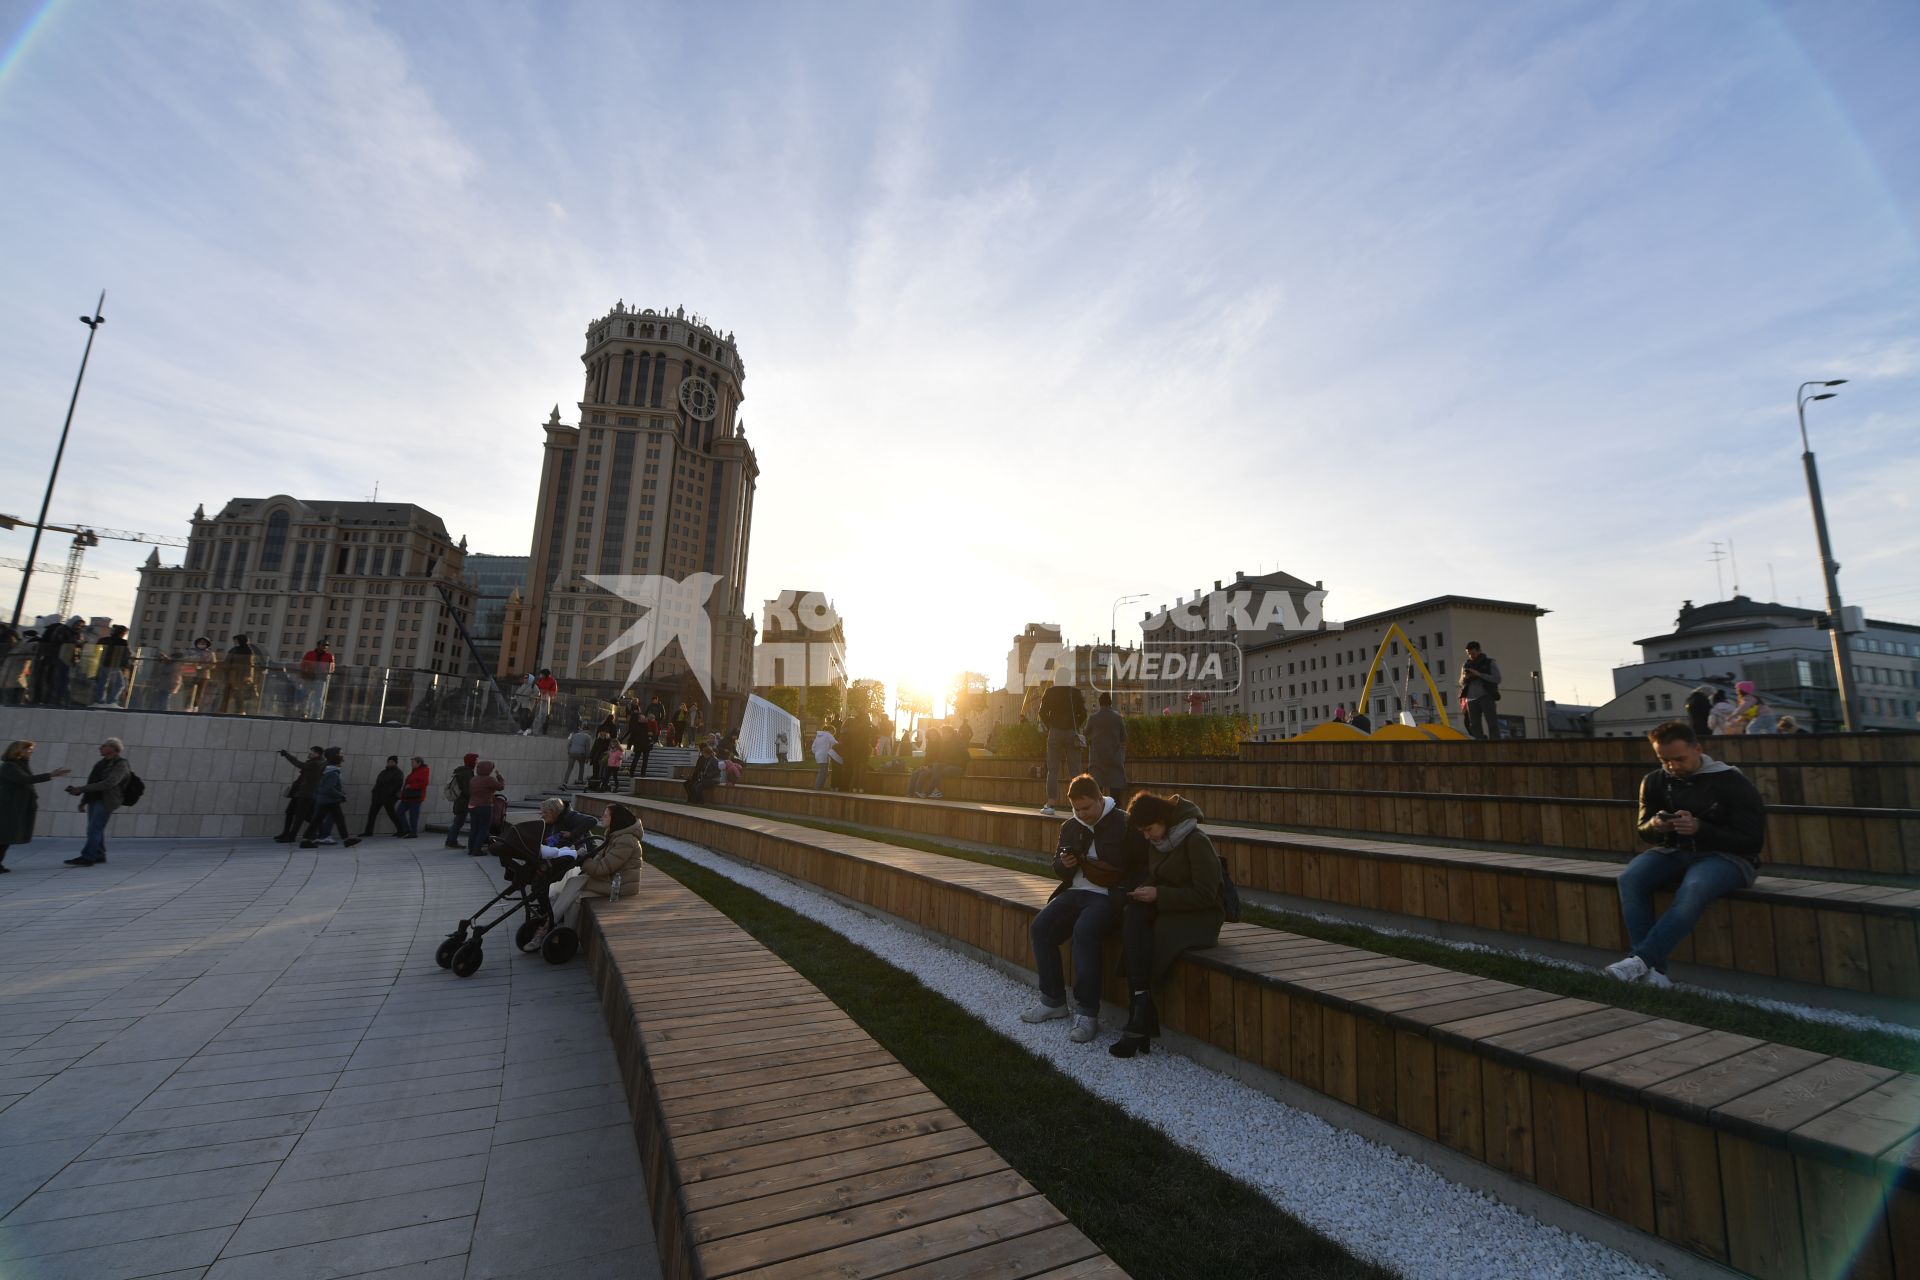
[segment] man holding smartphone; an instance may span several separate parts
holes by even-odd
[[[1765,805],[1754,784],[1737,769],[1703,753],[1691,724],[1676,719],[1657,726],[1647,734],[1661,766],[1642,779],[1639,791],[1639,834],[1657,845],[1637,855],[1616,882],[1632,953],[1604,970],[1616,980],[1669,987],[1666,971],[1669,955],[1691,931],[1714,899],[1755,882],[1765,835]],[[1654,919],[1653,893],[1672,886],[1676,895],[1666,914]]]

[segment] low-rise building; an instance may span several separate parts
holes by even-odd
[[[1477,640],[1500,667],[1502,682],[1498,714],[1503,737],[1541,737],[1547,735],[1537,622],[1547,611],[1529,603],[1446,595],[1334,624],[1329,629],[1289,633],[1245,649],[1245,713],[1253,720],[1255,740],[1282,740],[1330,720],[1338,709],[1358,710],[1370,666],[1383,642],[1388,646],[1363,707],[1376,726],[1410,713],[1417,724],[1444,721],[1465,729],[1457,704],[1459,667],[1466,643]],[[1393,623],[1410,640],[1433,676],[1431,691],[1399,639],[1387,640]],[[1435,690],[1444,705],[1435,705]]]
[[[1830,632],[1820,626],[1823,611],[1754,600],[1737,593],[1732,599],[1698,606],[1684,600],[1671,631],[1636,641],[1642,660],[1619,666],[1612,675],[1616,694],[1634,691],[1649,677],[1667,677],[1692,687],[1711,678],[1731,683],[1749,679],[1775,702],[1788,700],[1808,707],[1813,723],[1802,726],[1814,731],[1838,729],[1840,722]],[[1863,629],[1848,636],[1856,686],[1853,692],[1857,729],[1913,729],[1920,706],[1920,625],[1865,618]]]
[[[1695,689],[1703,686],[1724,691],[1730,699],[1739,697],[1732,683],[1724,680],[1691,681],[1659,675],[1651,676],[1591,712],[1592,737],[1641,737],[1658,725],[1673,720],[1688,721],[1686,699]],[[1779,715],[1792,717],[1804,728],[1812,717],[1812,709],[1805,702],[1773,692],[1761,690],[1768,705]]]

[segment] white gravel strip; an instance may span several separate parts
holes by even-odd
[[[1659,1273],[1613,1250],[1537,1221],[1481,1193],[1453,1183],[1423,1164],[1296,1110],[1253,1088],[1169,1052],[1123,1062],[1106,1053],[1112,1030],[1088,1046],[1070,1043],[1065,1020],[1030,1026],[1016,1015],[1036,998],[1032,988],[920,936],[838,904],[820,894],[685,841],[649,834],[648,841],[822,924],[961,1006],[978,1019],[1215,1166],[1252,1186],[1286,1211],[1356,1254],[1408,1277],[1461,1280],[1561,1277],[1583,1280],[1658,1280]]]
[[[1725,1003],[1741,1005],[1789,1016],[1801,1021],[1863,1032],[1876,1032],[1920,1042],[1920,1027],[1888,1021],[1865,1015],[1675,981],[1674,988]],[[1496,947],[1480,943],[1444,938],[1433,934],[1368,923],[1363,924],[1331,914],[1263,903],[1251,896],[1249,902],[1325,924],[1364,928],[1374,933],[1433,943],[1455,951],[1524,959],[1530,962],[1571,972],[1594,974],[1593,966],[1528,950],[1524,945]]]

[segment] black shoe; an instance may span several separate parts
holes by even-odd
[[[1130,1016],[1123,1030],[1123,1035],[1144,1039],[1159,1036],[1160,1032],[1156,1007],[1150,995],[1143,993],[1133,996],[1130,1008]]]
[[[273,838],[276,843],[293,843],[294,836],[282,834]]]
[[[315,849],[319,847],[316,841],[304,840],[299,842],[299,848],[306,849]]]
[[[1119,1040],[1108,1049],[1110,1056],[1125,1059],[1138,1055],[1145,1056],[1151,1052],[1151,1040],[1147,1037],[1128,1034],[1123,1034]]]
[[[0,863],[0,874],[10,873],[12,869],[8,867],[3,863]]]
[[[344,847],[351,848],[361,842],[359,838],[347,838],[344,842]]]
[[[64,865],[73,866],[90,866],[95,865],[96,860],[78,857],[64,861]]]

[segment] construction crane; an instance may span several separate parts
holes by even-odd
[[[18,517],[0,514],[0,530],[19,528],[39,528],[44,531],[71,534],[73,538],[63,575],[56,612],[63,618],[70,615],[78,579],[83,576],[82,567],[86,549],[99,545],[101,539],[125,541],[158,546],[187,547],[189,541],[181,538],[130,531],[81,525],[63,526],[51,523],[40,524]]]

